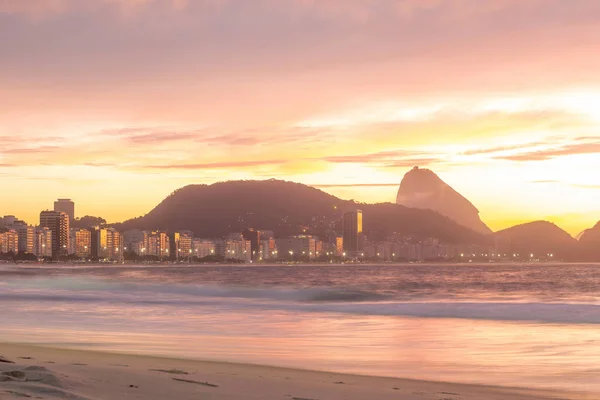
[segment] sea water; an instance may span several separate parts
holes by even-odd
[[[378,265],[167,266],[0,266],[0,341],[43,344],[61,347],[248,363],[383,376],[459,382],[600,392],[600,264],[476,264],[462,265],[389,264]]]

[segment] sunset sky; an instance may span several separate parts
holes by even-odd
[[[494,230],[531,220],[548,219],[575,235],[600,219],[600,0],[71,0],[0,0],[0,215],[13,214],[33,224],[58,196],[75,199],[77,215],[97,215],[114,222],[145,214],[173,190],[185,185],[235,179],[282,179],[311,184],[340,197],[367,202],[393,201],[402,176],[415,165],[430,168],[478,207],[483,220]]]

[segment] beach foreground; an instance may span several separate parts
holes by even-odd
[[[361,376],[260,366],[174,359],[48,348],[26,345],[5,343],[0,345],[0,360],[10,362],[0,362],[0,399],[21,399],[26,398],[57,399],[265,399],[316,400],[358,399],[457,400],[477,399],[482,400],[513,399],[593,399],[585,394],[566,393],[493,387]]]

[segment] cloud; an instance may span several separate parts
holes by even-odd
[[[413,151],[397,150],[391,151],[380,151],[382,152],[353,155],[335,156],[325,157],[323,160],[332,163],[366,163],[387,161],[396,159],[401,158],[413,156],[419,154]]]
[[[544,145],[548,145],[549,141],[540,141],[538,142],[533,142],[514,145],[500,146],[495,147],[479,148],[463,152],[462,154],[467,156],[480,155],[487,155],[491,154],[507,152],[507,151],[522,150],[525,148]]]
[[[55,151],[61,149],[61,147],[55,146],[39,146],[41,147],[25,148],[12,148],[4,149],[0,150],[0,154],[8,154],[13,155],[28,154],[47,153]]]
[[[591,189],[596,190],[600,189],[600,184],[572,184],[569,186],[586,189]]]
[[[417,151],[405,150],[394,150],[390,151],[384,151],[373,153],[361,154],[357,155],[339,156],[324,157],[323,160],[330,163],[349,163],[372,164],[382,167],[389,168],[402,168],[418,166],[424,166],[445,161],[441,157]]]
[[[600,153],[600,142],[592,142],[590,143],[576,143],[548,149],[531,151],[517,154],[495,157],[498,159],[523,162],[521,161],[538,161],[547,160],[559,157],[566,156],[586,154],[593,154]]]
[[[351,187],[349,188],[356,187],[398,187],[400,183],[369,183],[365,184],[361,183],[357,183],[353,184],[318,184],[308,185],[318,188],[334,188],[341,187],[339,188],[347,187]]]
[[[142,168],[151,169],[166,169],[164,170],[172,169],[189,170],[212,169],[228,169],[237,168],[258,167],[263,166],[285,164],[288,160],[254,160],[250,161],[230,161],[206,163],[190,164],[175,164],[153,165],[146,165]]]

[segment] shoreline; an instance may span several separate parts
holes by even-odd
[[[108,353],[99,351],[70,349],[39,345],[0,342],[0,355],[14,363],[0,363],[0,399],[21,399],[28,396],[50,399],[161,399],[165,398],[182,399],[212,398],[235,399],[290,399],[295,400],[362,399],[372,397],[380,399],[434,400],[466,400],[470,399],[493,400],[502,399],[533,400],[554,399],[587,400],[596,399],[598,394],[469,384],[359,375],[250,364],[242,364],[219,361],[207,361],[157,356]],[[16,377],[10,377],[11,370]]]

